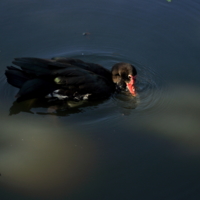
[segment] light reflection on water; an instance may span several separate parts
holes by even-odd
[[[157,102],[153,108],[154,112],[150,111],[147,112],[142,115],[136,115],[138,119],[136,119],[137,125],[152,134],[159,138],[163,138],[174,144],[183,154],[194,155],[200,155],[200,133],[199,135],[200,125],[199,121],[200,117],[200,96],[199,87],[192,85],[175,85],[167,87],[161,98]],[[129,128],[131,124],[127,118],[127,120],[123,121]]]
[[[5,198],[10,195],[10,199],[18,198],[22,199],[26,192],[28,198],[56,196],[65,195],[66,199],[68,194],[73,193],[75,198],[68,199],[132,199],[136,200],[185,199],[199,199],[199,153],[200,140],[199,135],[199,87],[195,87],[199,82],[199,1],[176,1],[168,2],[164,0],[140,1],[136,0],[130,1],[123,0],[95,1],[87,0],[83,2],[62,0],[57,2],[49,0],[41,1],[27,1],[1,0],[0,5],[0,23],[3,28],[1,32],[2,40],[0,52],[1,62],[0,70],[1,108],[0,161],[0,178],[1,192],[5,191]],[[99,63],[109,69],[116,62],[126,61],[136,65],[139,72],[137,81],[138,99],[127,99],[123,103],[123,98],[114,96],[107,100],[82,106],[73,105],[70,109],[62,108],[58,110],[56,106],[46,106],[32,100],[15,106],[12,116],[8,116],[17,90],[6,83],[4,72],[6,65],[10,65],[14,57],[30,56],[45,58],[50,58],[54,56],[70,56],[79,58],[89,62]],[[88,37],[81,34],[87,31],[91,32]]]
[[[97,158],[97,151],[95,142],[80,135],[78,130],[69,127],[64,129],[57,118],[51,117],[49,122],[45,121],[42,119],[38,120],[34,118],[34,122],[29,118],[22,117],[19,120],[15,118],[0,119],[5,122],[1,125],[1,141],[0,154],[1,186],[11,190],[11,191],[37,197],[47,197],[54,196],[59,197],[63,195],[69,194],[86,184],[95,170]]]
[[[66,105],[58,106],[60,105],[54,105],[50,106],[43,104],[39,101],[35,100],[31,100],[20,103],[14,103],[11,109],[11,114],[17,114],[21,112],[29,112],[33,114],[56,116],[68,116],[80,113],[79,118],[80,124],[94,127],[100,123],[108,124],[113,121],[121,120],[121,116],[133,116],[139,118],[134,121],[139,121],[138,125],[145,123],[145,128],[154,132],[158,132],[159,137],[162,136],[178,138],[178,140],[187,142],[188,132],[194,131],[198,131],[199,126],[196,120],[199,116],[193,116],[192,108],[186,109],[187,105],[193,105],[197,109],[200,107],[198,103],[193,101],[198,98],[198,90],[189,86],[173,86],[173,89],[166,86],[166,82],[153,71],[119,54],[111,53],[97,53],[99,52],[94,53],[88,52],[84,54],[77,50],[75,55],[74,52],[69,53],[70,57],[78,58],[86,61],[99,63],[109,69],[114,63],[122,61],[133,63],[136,67],[138,71],[137,86],[138,96],[135,98],[130,98],[125,95],[115,95],[103,101],[81,103],[66,102]],[[187,116],[188,111],[194,120],[192,120]],[[122,120],[121,124],[126,123]],[[187,95],[185,94],[185,90],[187,90]],[[94,117],[92,113],[96,113]],[[147,115],[147,119],[143,117]],[[183,112],[179,113],[180,109]]]
[[[158,148],[162,153],[165,159],[167,159],[163,153],[160,146],[164,140],[164,144],[168,146],[168,151],[171,152],[176,159],[181,157],[189,160],[191,156],[195,159],[200,155],[199,120],[200,104],[199,88],[187,85],[182,86],[174,84],[172,88],[168,87],[157,102],[151,109],[156,109],[156,112],[149,111],[131,112],[128,116],[122,115],[112,109],[108,110],[110,102],[101,104],[106,109],[101,109],[101,106],[96,108],[98,112],[95,116],[91,114],[97,111],[89,109],[79,115],[73,129],[65,124],[70,122],[67,117],[60,118],[56,116],[47,116],[44,118],[31,117],[27,114],[27,120],[25,115],[19,115],[19,119],[14,116],[2,118],[3,124],[2,129],[4,133],[1,137],[0,165],[1,173],[1,185],[14,193],[16,191],[27,195],[40,197],[59,196],[73,194],[87,185],[92,177],[98,178],[98,168],[97,164],[102,157],[102,153],[107,153],[104,145],[99,148],[99,142],[96,137],[104,138],[106,134],[107,136],[105,143],[113,142],[118,147],[117,137],[126,138],[128,134],[135,139],[131,142],[131,149],[134,153],[136,158],[144,153],[152,158],[144,164],[154,169],[151,159],[158,156],[154,149]],[[103,163],[109,168],[115,167],[119,170],[120,166],[115,165],[118,161],[117,154],[113,153],[109,164]],[[136,167],[135,171],[131,175],[132,166],[128,167],[129,175],[134,176],[141,181],[149,175],[146,171],[140,180],[134,173],[142,173],[135,162]],[[146,147],[142,142],[137,145],[138,129],[143,140],[149,139]],[[150,143],[157,140],[162,140],[161,144],[156,144],[152,151]],[[112,116],[106,116],[106,111],[113,114]],[[125,138],[124,145],[123,148],[126,148],[127,142]],[[116,148],[120,156],[120,149]],[[84,130],[90,131],[89,135]],[[139,167],[142,161],[138,161]],[[112,171],[111,176],[116,174]],[[153,160],[153,163],[160,162]],[[121,130],[116,130],[119,126]],[[155,171],[156,174],[160,172]],[[183,188],[185,183],[183,181]]]

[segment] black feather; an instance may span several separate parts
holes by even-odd
[[[87,94],[92,99],[100,99],[108,97],[114,90],[116,84],[123,82],[126,86],[125,82],[129,81],[128,75],[136,75],[136,71],[134,67],[127,63],[119,63],[113,66],[112,73],[108,70],[97,64],[84,62],[78,59],[56,58],[51,60],[47,59],[33,58],[26,57],[28,58],[16,58],[13,63],[21,68],[12,67],[8,67],[5,73],[8,83],[20,89],[17,95],[17,101],[21,101],[33,98],[37,98],[44,97],[49,94],[58,91],[57,95],[58,94],[69,95],[74,98],[78,97],[82,97]],[[115,77],[115,74],[123,74],[120,76]]]
[[[31,78],[29,77],[31,76],[29,76],[21,70],[18,69],[18,68],[11,66],[6,68],[8,69],[5,72],[5,74],[7,78],[8,83],[15,87],[20,88],[21,88],[24,83]]]
[[[56,84],[52,83],[54,82],[50,82],[40,79],[33,79],[26,81],[20,89],[17,95],[15,96],[18,98],[17,101],[21,101],[29,99],[43,97],[57,89]]]

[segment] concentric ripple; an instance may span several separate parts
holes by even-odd
[[[139,103],[137,108],[139,109],[137,110],[151,110],[155,108],[153,108],[161,98],[164,90],[164,82],[158,74],[151,69],[141,65],[137,65],[138,67],[138,73],[136,85],[136,89],[138,93]]]
[[[164,82],[165,82],[154,70],[145,66],[144,66],[138,62],[126,58],[126,56],[115,53],[109,52],[100,52],[92,53],[88,52],[86,53],[80,53],[81,56],[74,56],[74,55],[71,57],[76,57],[84,60],[85,61],[91,62],[95,62],[105,67],[110,70],[113,65],[118,62],[127,62],[133,64],[136,68],[138,72],[137,78],[136,81],[136,86],[137,96],[135,97],[125,94],[114,94],[112,97],[113,101],[111,102],[116,105],[125,109],[135,109],[138,111],[152,110],[153,108],[161,98],[164,90]]]
[[[80,51],[80,50],[75,52],[68,52],[64,54],[58,55],[56,56],[66,57],[70,57],[82,59],[84,61],[97,63],[101,65],[110,70],[113,65],[118,62],[127,62],[133,64],[136,68],[138,72],[136,83],[136,88],[137,96],[133,97],[126,93],[114,94],[110,99],[106,101],[102,104],[94,105],[91,101],[91,110],[95,105],[95,109],[99,109],[99,112],[104,113],[106,112],[107,117],[116,115],[115,111],[117,110],[124,114],[126,113],[129,114],[134,110],[137,112],[147,111],[146,110],[151,111],[155,109],[154,107],[155,105],[161,97],[163,92],[163,80],[151,69],[142,65],[135,61],[131,60],[120,54],[111,52],[91,51],[93,52],[85,51]],[[3,94],[6,95],[5,99],[11,98],[11,93],[13,94],[13,102],[14,100],[14,96],[13,91],[11,87],[7,87],[11,92],[7,91]],[[68,106],[65,111],[62,106],[62,115],[65,116],[69,115],[69,108]],[[79,111],[87,109],[87,113],[90,109],[88,105],[86,106],[80,106]],[[37,109],[36,112],[38,113],[39,106],[41,110],[41,105],[34,105],[31,109]],[[74,114],[73,113],[71,109],[70,114]],[[5,83],[5,79],[0,79],[3,80]]]
[[[136,88],[137,96],[135,97],[130,96],[126,95],[126,98],[122,98],[117,95],[115,97],[116,102],[121,106],[127,109],[134,109],[138,112],[147,111],[152,111],[155,109],[155,105],[159,102],[162,97],[162,94],[164,90],[164,85],[161,79],[153,70],[143,66],[137,63],[129,62],[136,66],[138,73],[136,81]]]

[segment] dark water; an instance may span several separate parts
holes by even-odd
[[[32,1],[22,0],[0,0],[0,87],[1,91],[0,138],[0,199],[34,199],[83,199],[108,200],[112,199],[157,200],[198,200],[200,196],[200,122],[200,56],[200,2],[196,0],[169,1],[163,0],[103,0],[99,1],[57,0]],[[134,99],[125,99],[120,96],[113,96],[107,100],[80,105],[68,101],[65,107],[49,106],[33,100],[18,104],[13,103],[17,89],[7,84],[4,74],[6,66],[11,65],[12,58],[24,56],[50,58],[56,56],[76,57],[87,61],[99,63],[109,69],[116,62],[129,62],[135,65],[138,71],[137,86],[138,97]],[[84,32],[91,33],[84,36]]]

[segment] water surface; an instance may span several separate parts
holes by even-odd
[[[151,199],[196,200],[200,198],[200,176],[199,172],[200,138],[199,133],[200,103],[200,60],[199,56],[200,48],[200,11],[200,3],[196,0],[187,1],[143,0],[139,1],[117,0],[95,1],[87,0],[83,2],[78,0],[68,1],[61,0],[27,1],[1,0],[0,5],[0,23],[1,27],[0,56],[1,63],[0,70],[1,107],[0,160],[0,183],[1,199],[93,199],[97,200],[120,199],[147,200]],[[98,63],[109,69],[117,62],[130,62],[138,69],[137,86],[138,97],[134,99],[125,98],[119,95],[115,95],[106,100],[88,103],[81,105],[70,102],[64,107],[48,106],[34,100],[27,101],[19,104],[14,103],[17,89],[7,84],[4,72],[7,66],[11,65],[13,58],[25,56],[47,58],[58,56],[79,58],[85,61]],[[83,36],[84,32],[91,33]]]

